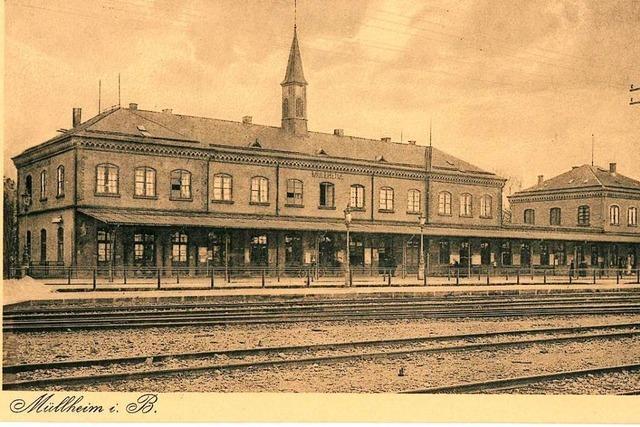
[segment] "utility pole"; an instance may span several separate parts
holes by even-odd
[[[629,92],[631,93],[640,90],[640,86],[635,86],[632,84],[631,84]],[[633,96],[631,96],[630,101],[630,105],[640,104],[640,99],[634,100]]]

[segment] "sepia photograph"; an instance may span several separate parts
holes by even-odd
[[[127,412],[151,411],[164,393],[281,393],[436,395],[638,395],[640,389],[640,2],[635,0],[450,1],[446,0],[6,0],[4,86],[3,348],[2,389],[21,393],[10,405],[11,413],[98,412],[82,392],[132,392]]]

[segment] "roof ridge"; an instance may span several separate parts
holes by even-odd
[[[594,171],[593,169],[595,166],[586,165],[591,173],[592,173],[600,185],[601,186],[604,188],[606,187]]]
[[[130,112],[136,116],[153,123],[176,134],[181,136],[190,141],[195,141],[194,139],[175,130],[170,128],[167,126],[152,119],[148,118],[136,113],[135,111],[129,110]]]

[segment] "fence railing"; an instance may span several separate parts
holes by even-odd
[[[311,265],[281,267],[255,266],[152,267],[132,266],[121,267],[99,266],[86,266],[68,267],[58,264],[45,265],[33,265],[12,271],[13,278],[26,275],[59,285],[88,285],[95,289],[99,286],[126,285],[141,285],[160,289],[164,287],[215,287],[244,286],[253,287],[282,286],[293,287],[297,286],[380,285],[474,284],[523,283],[589,283],[610,282],[640,283],[640,268],[580,268],[540,266],[504,266],[500,267],[486,266],[434,266],[423,274],[418,274],[418,267],[373,267],[352,266],[347,274],[344,266],[332,267],[323,267]]]

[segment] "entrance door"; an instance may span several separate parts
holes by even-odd
[[[486,266],[491,264],[491,246],[490,242],[486,241],[481,243],[480,247],[481,253],[481,264]]]
[[[468,268],[469,265],[471,261],[470,246],[470,242],[466,241],[462,242],[461,242],[459,251],[460,263],[460,267],[464,269]],[[462,270],[461,273],[463,272]]]
[[[385,273],[391,270],[391,273],[394,274],[396,266],[395,255],[393,249],[393,237],[381,237],[378,251],[379,257],[379,273]]]
[[[266,234],[261,234],[252,236],[250,243],[250,262],[252,266],[268,266],[268,239]]]
[[[319,237],[319,244],[318,248],[319,254],[319,266],[324,267],[331,267],[329,268],[337,267],[338,263],[336,258],[335,243],[335,237],[326,234]]]
[[[156,265],[155,240],[155,234],[144,232],[139,232],[134,234],[133,239],[133,253],[134,257],[133,262],[135,275],[146,275],[153,274],[153,269]]]
[[[524,266],[530,266],[531,264],[531,248],[530,243],[526,242],[521,244],[521,265]]]
[[[354,235],[350,235],[350,267],[359,269],[364,267],[364,245],[362,236]]]

